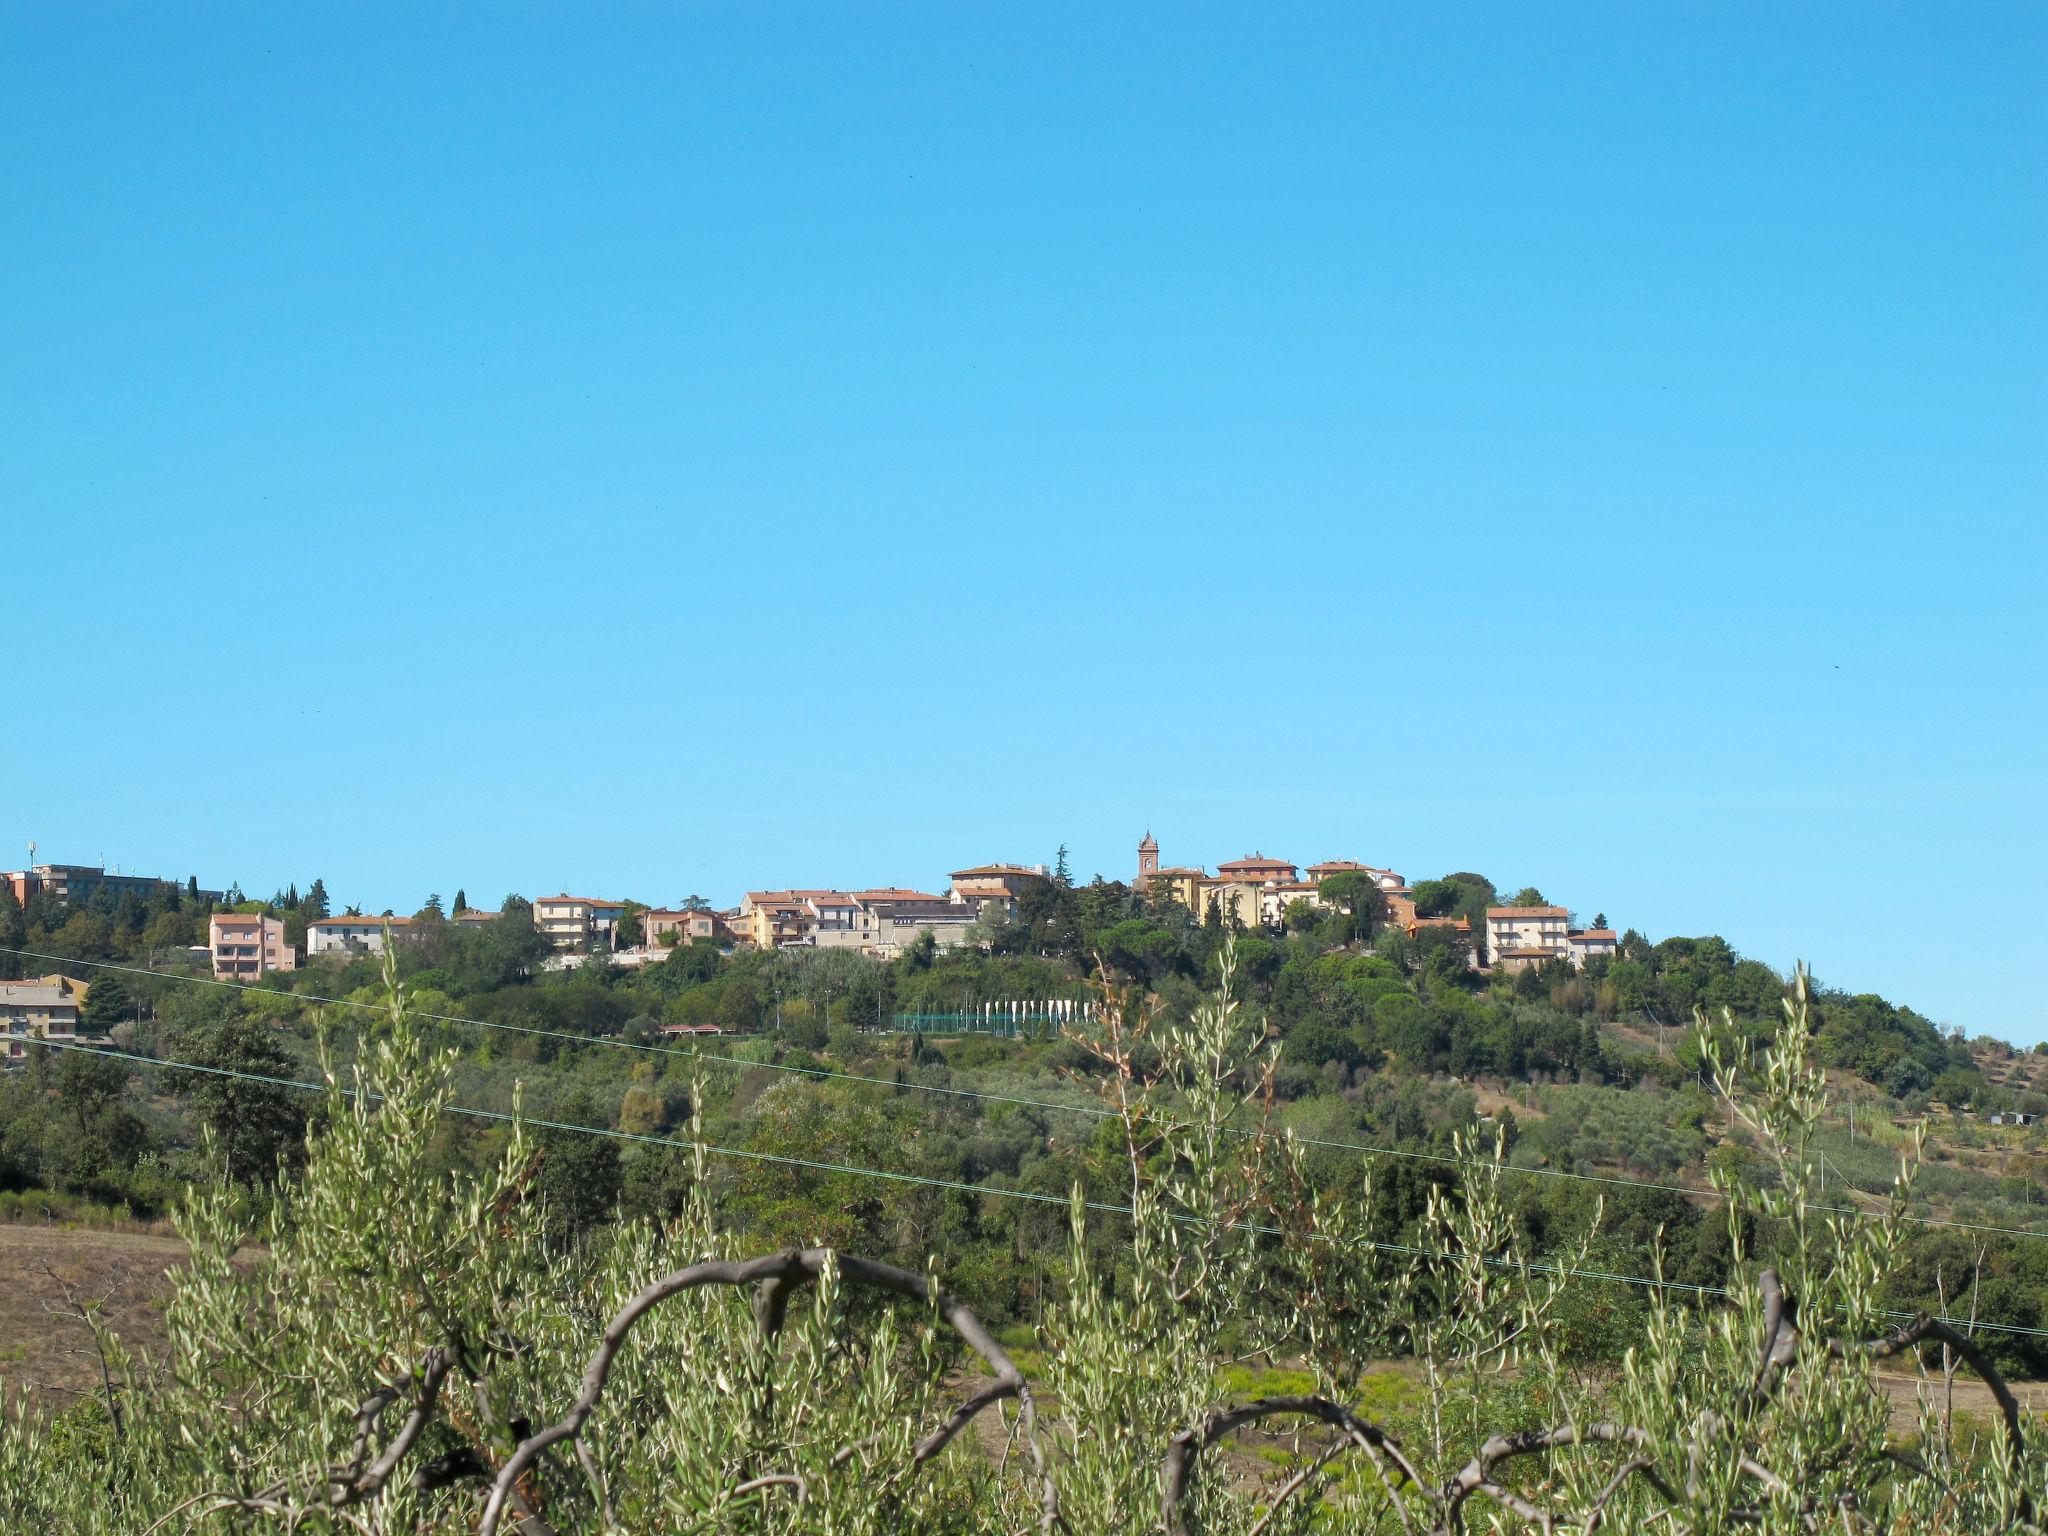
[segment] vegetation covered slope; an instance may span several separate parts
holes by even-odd
[[[757,1254],[723,1220],[714,1148],[693,1128],[672,1215],[574,1229],[548,1193],[549,1150],[515,1122],[490,1158],[451,1166],[445,1152],[457,1063],[393,1000],[348,1067],[328,1059],[301,1167],[255,1188],[216,1176],[179,1205],[191,1259],[172,1280],[169,1359],[145,1370],[105,1336],[111,1376],[102,1395],[52,1421],[16,1415],[0,1427],[0,1518],[7,1528],[87,1532],[220,1528],[401,1532],[796,1531],[1373,1531],[1664,1525],[1678,1532],[2033,1528],[2048,1471],[2014,1418],[1946,1423],[1931,1394],[1910,1442],[1894,1439],[1874,1360],[1918,1358],[1935,1343],[1993,1372],[1963,1333],[1880,1310],[1880,1279],[1899,1256],[1905,1176],[1885,1220],[1824,1216],[1813,1134],[1824,1101],[1803,995],[1760,1057],[1710,1034],[1707,1069],[1773,1172],[1768,1182],[1717,1177],[1730,1264],[1728,1296],[1650,1288],[1637,1341],[1611,1371],[1578,1370],[1567,1346],[1574,1317],[1613,1292],[1598,1266],[1599,1212],[1539,1258],[1509,1206],[1503,1148],[1454,1137],[1455,1177],[1428,1187],[1412,1243],[1386,1243],[1378,1159],[1350,1195],[1333,1194],[1273,1114],[1283,1047],[1229,995],[1226,989],[1178,1022],[1108,1006],[1084,1046],[1098,1091],[1101,1201],[1077,1184],[1048,1232],[1049,1287],[1030,1332],[1027,1372],[954,1289],[946,1263],[897,1268],[822,1246]],[[1279,1422],[1308,1429],[1270,1478],[1220,1460],[1233,1433]],[[1427,1390],[1391,1423],[1375,1416],[1367,1372],[1387,1358],[1412,1359]],[[1304,1390],[1242,1401],[1221,1367],[1247,1356],[1293,1366]],[[979,1414],[1002,1415],[998,1454],[976,1454],[958,1434]]]

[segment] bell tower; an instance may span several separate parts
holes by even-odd
[[[1159,845],[1148,829],[1138,846],[1138,889],[1142,892],[1148,892],[1159,869]]]

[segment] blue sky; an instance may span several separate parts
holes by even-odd
[[[14,639],[0,782],[0,849],[269,888],[322,875],[338,900],[408,910],[433,891],[737,896],[747,885],[919,883],[994,857],[1126,874],[1148,825],[1171,861],[1352,855],[1423,877],[1468,867],[1656,935],[1719,931],[1747,953],[2027,1043],[2048,1035],[2030,893],[2048,851],[2040,625],[2048,455],[2048,102],[2037,87],[2048,22],[2040,6],[1713,5],[1534,7],[535,7],[12,6],[0,24],[10,237],[0,245],[0,556]]]

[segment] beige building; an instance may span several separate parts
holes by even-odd
[[[1144,892],[1153,901],[1173,901],[1192,913],[1200,909],[1201,902],[1200,891],[1202,883],[1208,878],[1206,871],[1198,867],[1176,866],[1161,866],[1150,873]]]
[[[863,941],[860,935],[861,898],[853,893],[832,891],[805,893],[803,903],[808,915],[803,936],[798,942],[820,947],[859,947]]]
[[[1618,954],[1618,936],[1613,929],[1570,930],[1567,934],[1568,955],[1576,969],[1583,969],[1587,961],[1598,958],[1615,958]]]
[[[982,913],[980,905],[951,901],[948,896],[905,888],[875,888],[851,892],[810,889],[748,892],[735,925],[741,939],[758,947],[808,947],[853,949],[886,959],[900,951],[927,930],[943,948],[959,944]]]
[[[758,948],[769,949],[802,942],[808,938],[817,916],[810,904],[813,898],[827,899],[846,895],[838,891],[807,889],[747,891],[739,909],[735,930],[739,939]]]
[[[266,972],[288,972],[297,969],[297,951],[285,941],[284,924],[280,920],[258,914],[215,913],[209,920],[209,945],[214,976],[218,979],[253,981]]]
[[[1486,913],[1486,937],[1490,963],[1509,972],[1530,968],[1568,957],[1567,941],[1569,918],[1567,908],[1553,906],[1489,907]]]
[[[307,928],[307,952],[309,957],[330,953],[359,953],[380,954],[384,952],[387,927],[393,941],[402,942],[412,936],[413,919],[405,917],[376,917],[354,914],[313,921]]]
[[[812,897],[808,903],[813,920],[801,943],[822,947],[852,948],[883,959],[891,958],[928,927],[941,947],[952,947],[981,915],[979,905],[956,903],[942,895],[905,888],[874,888],[866,890]]]
[[[563,895],[538,898],[532,903],[534,925],[557,953],[577,953],[613,948],[615,927],[625,913],[623,902]]]
[[[1026,889],[1049,878],[1046,866],[1026,866],[995,863],[952,872],[950,895],[952,902],[981,908],[993,904],[1007,917],[1015,918],[1019,899]]]
[[[730,944],[734,937],[717,913],[704,909],[649,909],[641,914],[644,945],[652,949],[685,945],[702,940],[722,945]]]
[[[1303,880],[1291,882],[1271,882],[1261,892],[1261,919],[1268,928],[1276,929],[1283,928],[1288,907],[1299,901],[1318,908],[1324,906],[1318,883]]]
[[[982,910],[979,906],[949,902],[942,898],[923,896],[911,902],[883,897],[862,902],[860,910],[861,948],[881,960],[892,959],[928,933],[940,950],[965,944],[968,933],[977,924]]]
[[[58,974],[35,979],[0,982],[0,1039],[5,1039],[7,1064],[13,1065],[25,1060],[28,1039],[48,1039],[66,1043],[79,1038],[89,984]]]
[[[1278,927],[1284,906],[1280,899],[1283,891],[1292,893],[1286,899],[1296,899],[1302,888],[1299,869],[1290,862],[1258,854],[1218,865],[1216,876],[1206,877],[1197,885],[1197,905],[1192,909],[1198,920],[1207,923],[1212,912],[1218,913],[1222,921],[1239,923],[1246,927]]]
[[[1381,891],[1390,893],[1407,889],[1405,880],[1395,871],[1367,865],[1356,860],[1326,860],[1309,866],[1306,872],[1308,880],[1318,886],[1325,880],[1339,874],[1356,873],[1370,876]]]
[[[1510,972],[1533,968],[1561,959],[1582,970],[1590,959],[1614,957],[1618,952],[1618,938],[1614,930],[1606,928],[1585,930],[1569,928],[1569,912],[1560,906],[1494,907],[1487,910],[1487,946],[1492,965]]]
[[[1351,860],[1328,860],[1309,866],[1304,873],[1289,861],[1260,854],[1221,864],[1213,876],[1200,867],[1162,865],[1157,842],[1148,831],[1138,849],[1139,889],[1154,901],[1174,900],[1206,923],[1213,911],[1249,927],[1282,928],[1287,907],[1298,900],[1322,907],[1321,883],[1335,874],[1352,873],[1367,874],[1389,899],[1390,914],[1398,923],[1413,920],[1412,902],[1402,909],[1397,900],[1407,895],[1407,885],[1397,872]]]

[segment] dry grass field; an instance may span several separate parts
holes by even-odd
[[[90,1332],[70,1309],[78,1303],[94,1306],[135,1355],[159,1357],[165,1344],[160,1313],[168,1271],[184,1259],[183,1245],[173,1237],[148,1233],[66,1229],[22,1224],[0,1226],[0,1390],[9,1402],[25,1400],[30,1406],[54,1411],[99,1388],[98,1364]],[[1902,1436],[1916,1428],[1918,1379],[1902,1373],[1880,1377],[1894,1401],[1893,1423]],[[1997,1411],[1988,1390],[1966,1374],[1959,1374],[1953,1386],[1953,1410],[1986,1421]],[[2048,1383],[2015,1385],[2024,1403],[2035,1412],[2048,1414]],[[990,1417],[980,1428],[990,1454],[1001,1455],[1001,1430]]]
[[[184,1246],[174,1237],[131,1232],[82,1230],[27,1224],[0,1225],[0,1388],[10,1402],[24,1397],[37,1407],[60,1408],[99,1386],[98,1363],[91,1332],[72,1309],[74,1303],[94,1307],[134,1354],[150,1357],[162,1354],[161,1306],[168,1268],[184,1259]]]

